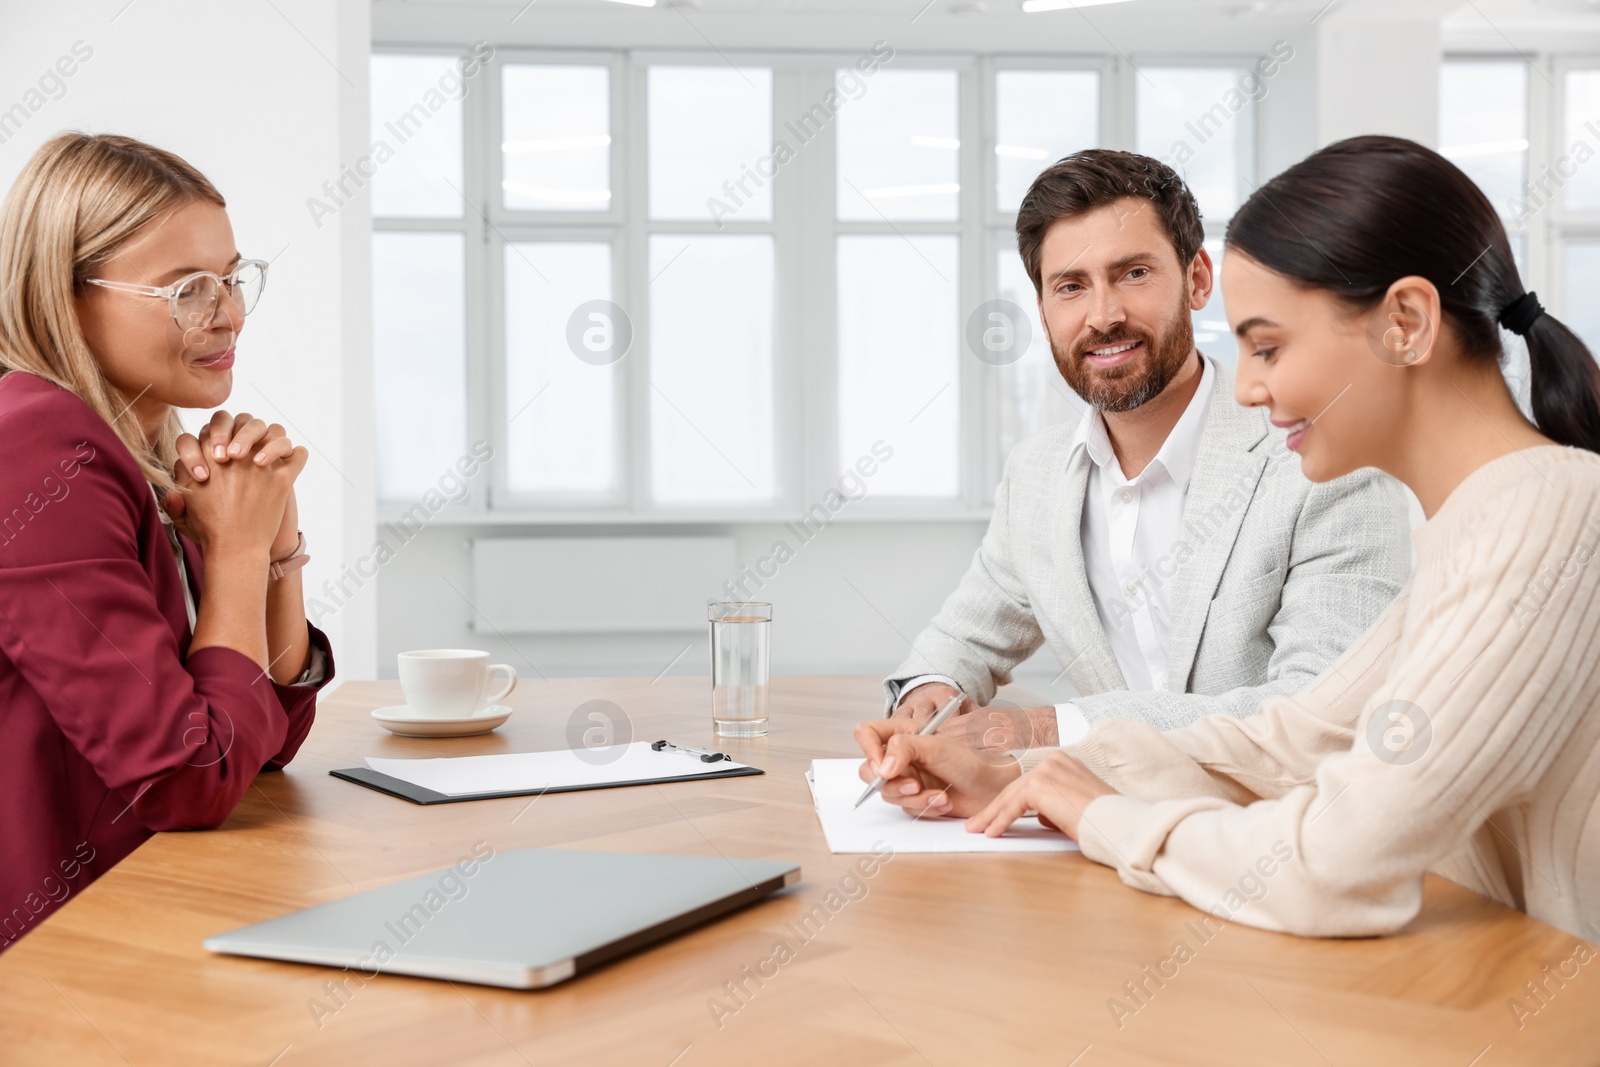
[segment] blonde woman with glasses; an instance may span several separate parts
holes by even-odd
[[[0,952],[156,831],[219,826],[259,772],[287,764],[312,726],[317,692],[334,674],[328,639],[306,621],[299,570],[307,559],[293,488],[308,456],[274,424],[218,410],[198,437],[182,432],[177,409],[219,409],[231,392],[236,339],[265,285],[266,264],[238,254],[223,198],[204,176],[173,154],[127,137],[66,134],[48,141],[28,163],[0,208],[0,519],[0,893]]]

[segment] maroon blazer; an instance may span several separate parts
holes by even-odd
[[[215,646],[186,655],[191,636],[180,577],[153,493],[134,458],[106,422],[76,396],[34,375],[13,371],[0,378],[0,820],[0,952],[157,831],[215,827],[223,823],[260,771],[279,769],[292,758],[313,723],[317,687],[281,687],[241,652]],[[184,537],[185,563],[198,604],[203,574],[199,547]],[[333,674],[326,636],[313,627],[310,637],[328,653],[326,682]]]

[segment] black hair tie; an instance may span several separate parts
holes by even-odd
[[[1525,335],[1536,320],[1545,313],[1534,292],[1528,291],[1501,310],[1498,321],[1509,331],[1520,336]]]

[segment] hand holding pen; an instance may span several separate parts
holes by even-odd
[[[1020,766],[1014,759],[976,750],[966,739],[936,733],[958,709],[965,698],[958,695],[940,707],[934,716],[919,732],[911,733],[905,720],[881,718],[858,723],[853,734],[866,757],[859,770],[863,782],[876,773],[861,802],[876,792],[911,816],[970,816],[981,810],[1020,774]]]
[[[935,733],[964,702],[965,696],[959,692],[946,701],[935,714],[918,732],[918,736],[927,736]],[[854,805],[857,809],[870,797],[882,789],[886,779],[881,775],[874,778]]]

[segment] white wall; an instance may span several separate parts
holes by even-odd
[[[1317,24],[1317,138],[1319,146],[1359,134],[1388,134],[1407,138],[1434,147],[1438,132],[1439,68],[1442,54],[1441,18],[1454,0],[1415,0],[1404,4],[1359,0],[1328,12]]]
[[[359,203],[315,227],[304,202],[365,148],[370,7],[366,0],[274,0],[274,4],[226,3],[175,5],[108,0],[68,4],[6,4],[0,36],[0,113],[19,103],[30,113],[22,124],[0,127],[0,188],[8,188],[38,145],[62,129],[122,133],[153,142],[186,158],[208,176],[226,198],[241,253],[272,261],[267,291],[242,336],[230,407],[280,421],[313,455],[298,485],[299,506],[312,557],[305,576],[313,588],[370,545],[373,522],[370,289],[370,219]],[[356,598],[327,623],[342,677],[372,675],[376,658],[375,598]],[[78,41],[91,55],[68,79],[39,82]]]

